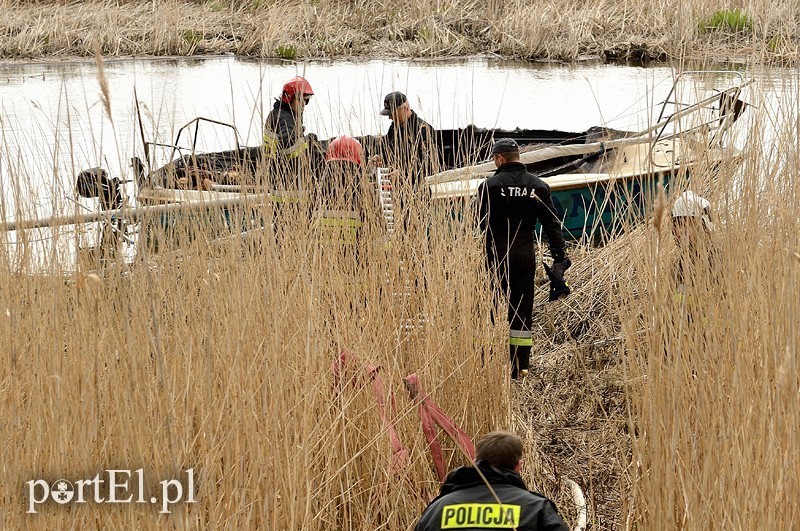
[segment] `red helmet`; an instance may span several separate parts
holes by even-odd
[[[352,162],[360,165],[362,162],[362,157],[363,153],[362,146],[359,141],[354,138],[347,136],[342,136],[331,141],[326,152],[326,161],[340,160]]]
[[[286,103],[289,103],[295,94],[300,93],[305,96],[310,96],[314,94],[312,87],[307,80],[299,76],[295,76],[283,85],[281,100]]]

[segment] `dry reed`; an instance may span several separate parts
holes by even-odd
[[[628,266],[632,271],[621,285],[627,372],[641,376],[630,389],[632,419],[637,427],[633,439],[633,516],[642,527],[664,529],[750,528],[787,529],[795,527],[800,515],[795,501],[800,490],[799,448],[796,429],[800,422],[797,357],[800,352],[800,283],[800,263],[795,256],[800,245],[800,190],[794,177],[800,169],[797,147],[797,98],[794,92],[779,103],[780,113],[792,118],[777,120],[778,137],[765,141],[764,132],[771,130],[764,111],[754,123],[741,172],[720,171],[717,183],[710,181],[706,193],[714,206],[716,225],[707,243],[701,237],[695,266],[689,262],[686,297],[675,296],[675,247],[668,222],[660,231],[651,229],[639,240]]]
[[[215,216],[185,216],[164,230],[157,219],[142,222],[153,229],[135,263],[107,268],[101,276],[80,271],[66,275],[54,256],[47,274],[26,274],[28,252],[2,261],[0,331],[6,356],[0,373],[3,480],[1,527],[160,526],[294,529],[407,529],[439,488],[414,406],[401,382],[408,373],[417,372],[426,390],[472,436],[511,425],[503,325],[489,325],[490,297],[480,266],[480,247],[462,222],[438,217],[426,231],[413,221],[389,239],[373,204],[362,234],[358,256],[319,244],[315,215],[306,209],[257,207],[255,215],[278,219],[281,230],[206,245],[225,221]],[[108,468],[145,469],[148,499],[159,480],[177,477],[188,467],[196,470],[198,502],[177,507],[173,516],[161,515],[152,505],[42,505],[40,514],[27,514],[26,480],[87,479]],[[365,375],[361,365],[378,365],[386,386],[397,398],[397,430],[410,455],[406,470],[391,472],[392,451],[367,378],[337,390],[330,367],[343,348],[357,353],[356,372]],[[468,461],[450,444],[443,442],[448,468]],[[233,210],[232,221],[245,213]],[[175,244],[182,252],[167,252]]]

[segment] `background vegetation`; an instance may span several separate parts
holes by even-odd
[[[757,58],[764,61],[797,62],[800,45],[800,25],[794,0],[739,2],[696,0],[602,0],[598,2],[497,0],[487,2],[443,0],[437,2],[368,0],[296,0],[122,1],[118,0],[56,1],[1,1],[4,16],[0,24],[0,57],[17,58],[90,55],[94,46],[99,44],[104,55],[188,55],[234,53],[238,55],[289,59],[315,57],[371,56],[433,57],[487,54],[528,59],[575,60],[584,57],[600,57],[607,60],[696,59],[719,61]]]

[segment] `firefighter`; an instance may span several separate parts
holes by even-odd
[[[698,237],[707,238],[710,234],[712,227],[709,201],[689,189],[682,194],[675,202],[672,209],[673,231],[677,243],[682,246],[690,246]]]
[[[345,254],[344,261],[354,267],[357,263],[359,235],[363,221],[362,216],[362,196],[364,192],[364,154],[360,141],[348,136],[342,136],[331,141],[326,152],[326,167],[322,177],[317,184],[315,205],[320,215],[320,241],[330,250],[335,249]]]
[[[311,175],[321,166],[322,153],[314,135],[304,136],[303,114],[314,93],[308,81],[302,77],[297,76],[292,78],[283,85],[281,96],[277,99],[265,122],[263,142],[264,157],[268,164],[273,200],[279,203],[299,203],[303,197],[302,191],[308,188]]]
[[[497,430],[486,435],[476,444],[476,464],[455,469],[447,477],[440,490],[440,494],[427,506],[414,531],[438,531],[444,529],[480,530],[485,529],[515,529],[521,531],[567,531],[568,529],[553,502],[540,494],[529,491],[520,474],[524,445],[519,436]]]
[[[549,186],[542,180],[528,172],[525,165],[520,162],[519,145],[512,139],[500,139],[493,144],[492,153],[497,172],[479,185],[477,196],[477,209],[479,228],[484,235],[487,266],[496,279],[503,295],[507,297],[510,328],[509,342],[512,379],[527,376],[532,340],[531,333],[535,267],[534,234],[537,220],[542,224],[553,260],[551,271],[556,278],[563,280],[564,273],[571,263],[565,252],[565,244],[553,204]]]
[[[711,243],[711,233],[713,226],[711,219],[711,205],[706,199],[692,191],[688,190],[680,195],[673,205],[672,212],[672,230],[678,249],[679,254],[675,272],[675,281],[676,285],[675,300],[684,302],[687,294],[687,284],[691,284],[698,268],[711,269],[714,263],[714,255]]]

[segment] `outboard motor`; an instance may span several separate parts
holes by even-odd
[[[123,182],[116,178],[110,178],[107,171],[99,167],[82,170],[76,177],[76,191],[80,197],[89,198],[98,198],[101,211],[109,211],[119,209],[123,203],[123,196],[121,188]],[[115,217],[108,219],[100,220],[98,237],[95,244],[79,250],[79,260],[82,252],[93,267],[102,266],[117,257],[120,246],[123,241],[131,242],[126,236],[127,226],[125,219]]]
[[[81,197],[88,198],[98,198],[102,210],[111,210],[121,208],[123,198],[121,188],[121,181],[116,178],[110,178],[105,170],[99,167],[95,167],[80,172],[76,179],[76,190]]]

